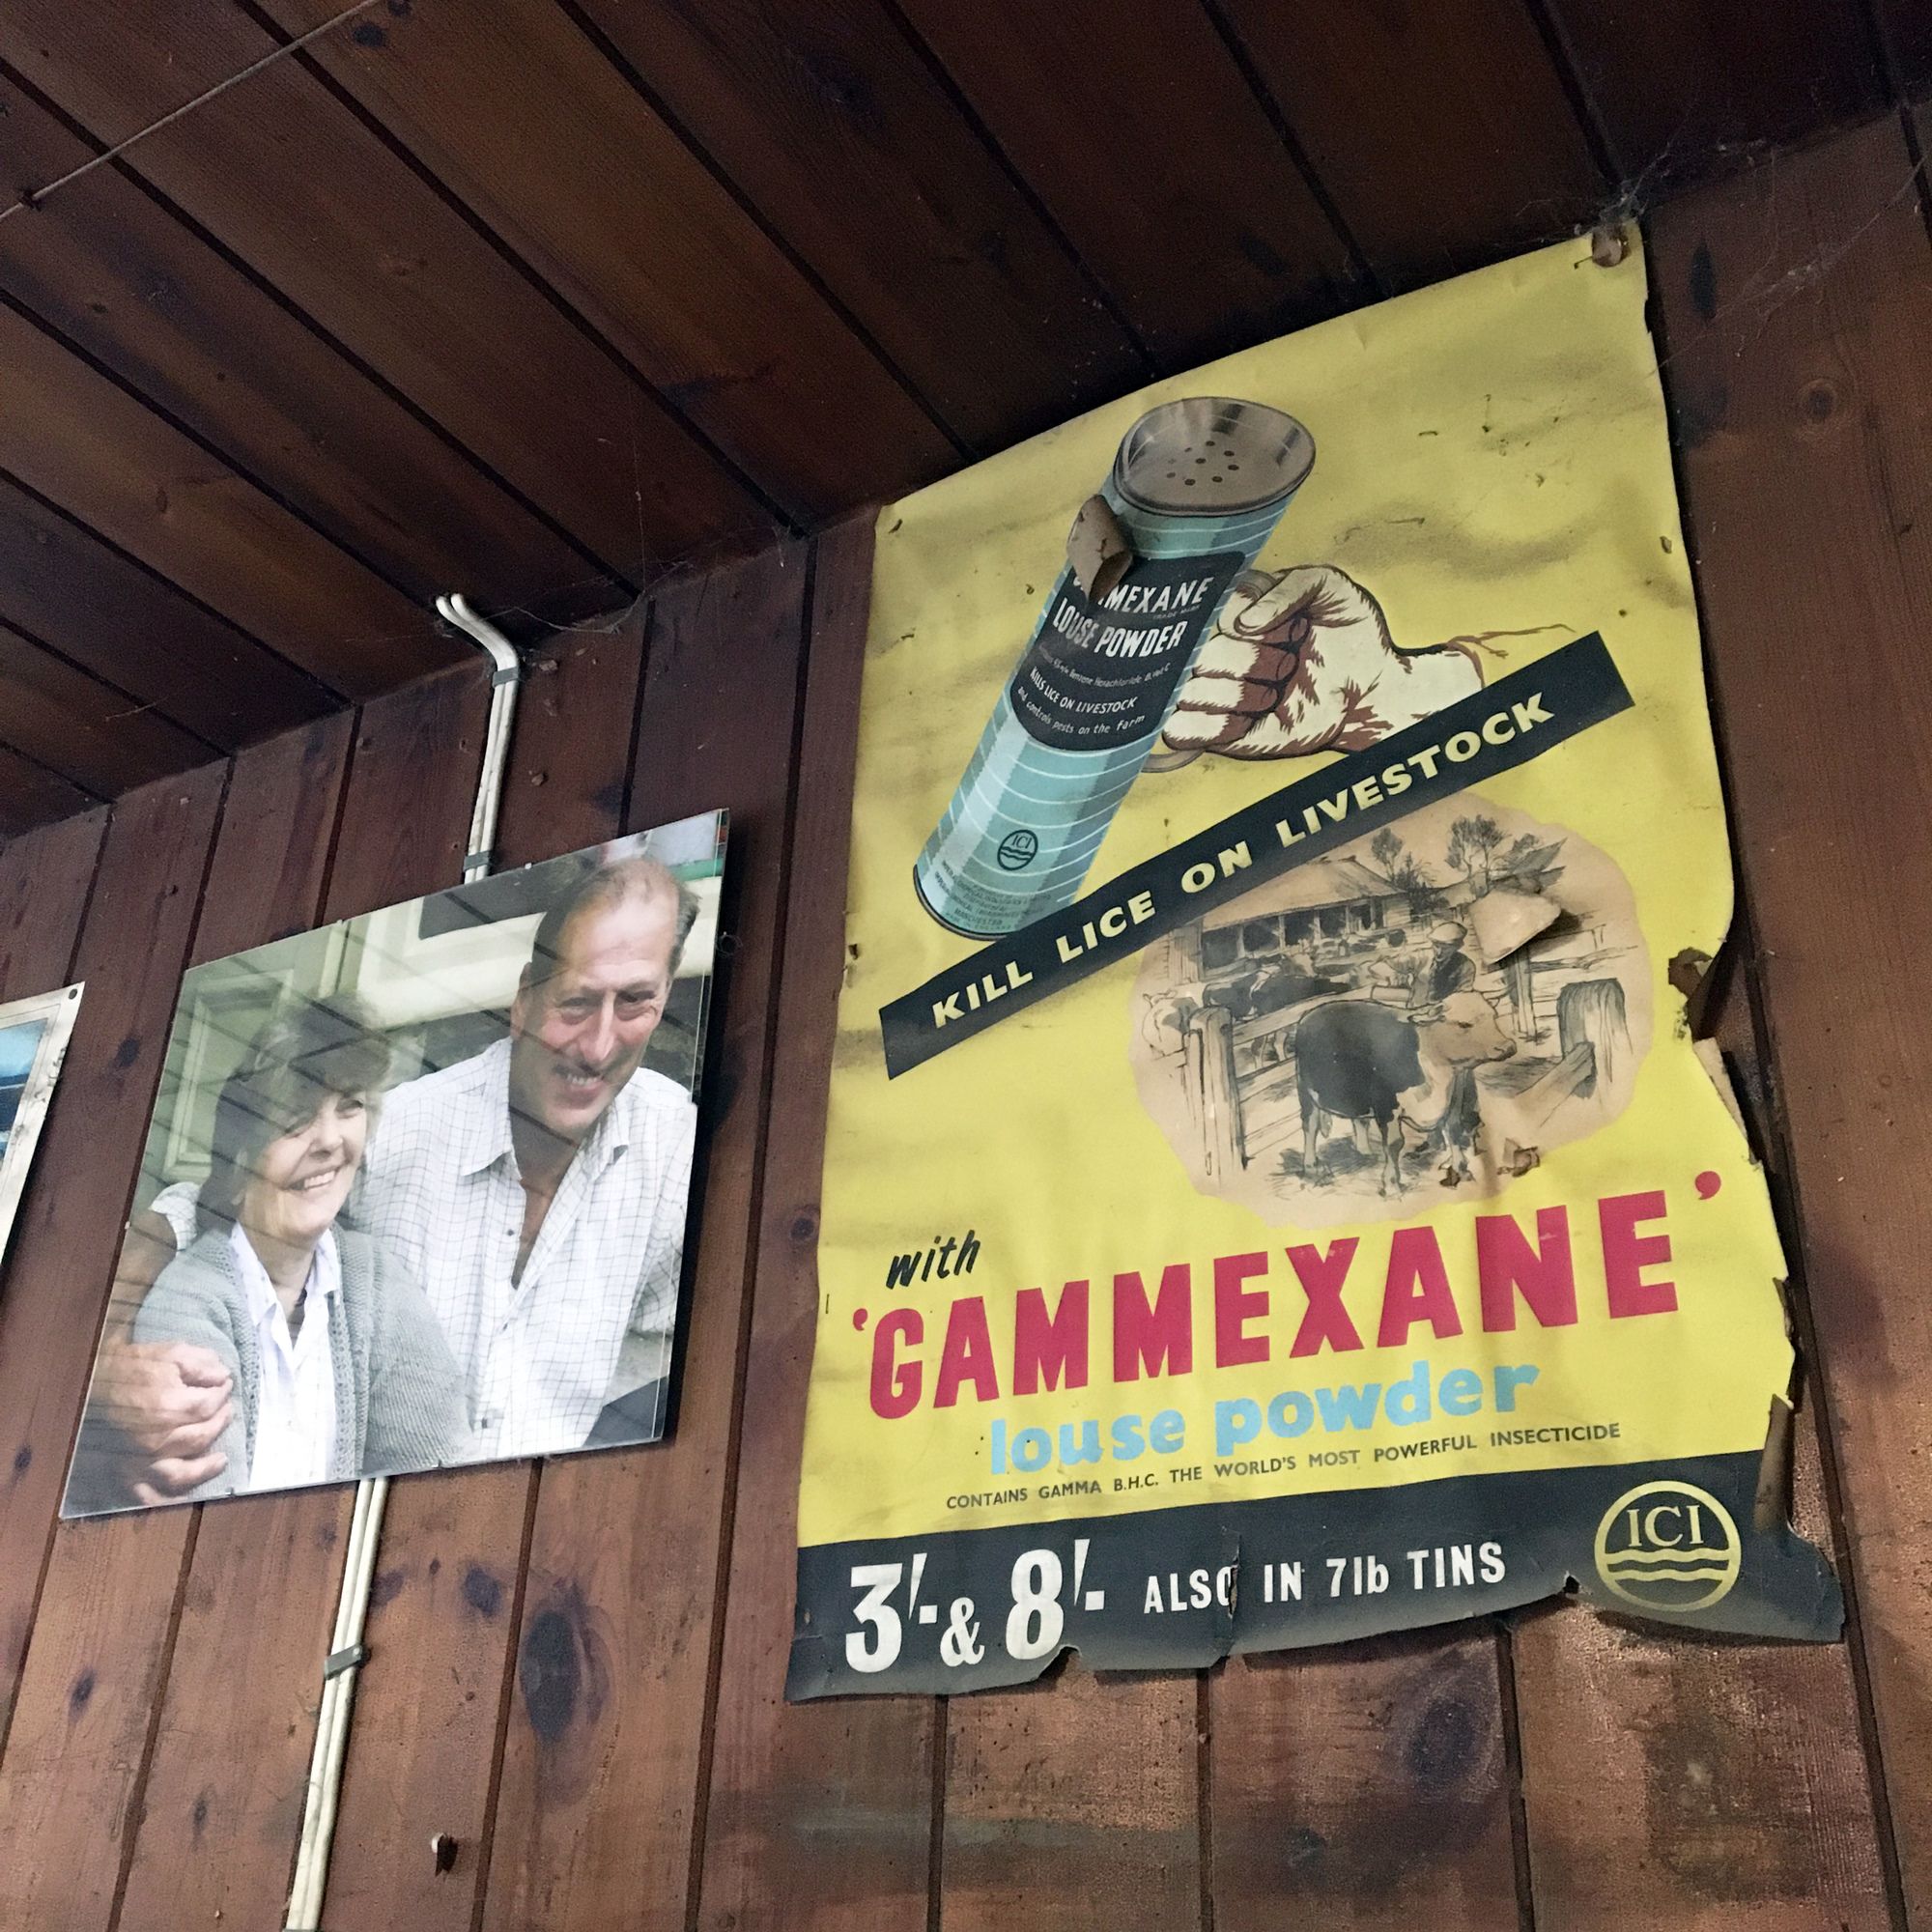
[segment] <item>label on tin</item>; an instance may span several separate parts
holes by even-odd
[[[1013,712],[1033,738],[1057,751],[1105,752],[1149,737],[1159,728],[1179,681],[1211,617],[1245,559],[1236,551],[1195,556],[1139,559],[1102,599],[1091,599],[1069,571],[1063,575],[1045,617],[1013,675],[1009,694]]]

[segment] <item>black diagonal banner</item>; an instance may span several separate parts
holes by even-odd
[[[1632,698],[1599,633],[1591,633],[1449,707],[1243,809],[1071,904],[968,956],[880,1011],[888,1076],[896,1076],[1265,882],[1428,805],[1526,763],[1589,727],[1632,707]]]

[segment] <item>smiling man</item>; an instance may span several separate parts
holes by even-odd
[[[385,1099],[355,1213],[360,1225],[393,1244],[419,1276],[468,1378],[479,1457],[552,1453],[583,1445],[610,1397],[624,1403],[612,1439],[651,1439],[661,1433],[694,1138],[695,1109],[683,1087],[640,1065],[664,1010],[696,902],[659,862],[631,858],[599,870],[544,915],[512,1007],[510,1037],[469,1059],[399,1087]]]
[[[511,1007],[509,1037],[469,1058],[394,1088],[384,1100],[348,1216],[420,1281],[465,1380],[473,1459],[557,1453],[595,1443],[654,1440],[663,1430],[696,1115],[685,1088],[640,1064],[664,1011],[697,908],[694,895],[657,860],[631,857],[590,873],[543,916]],[[90,1423],[110,1424],[125,1453],[95,1457],[86,1507],[179,1494],[219,1473],[218,1440],[232,1414],[229,1379],[206,1350],[121,1341],[104,1343],[90,1400]],[[195,1189],[168,1187],[129,1236],[129,1255],[149,1244],[151,1261],[124,1259],[119,1293],[139,1293],[195,1230]]]

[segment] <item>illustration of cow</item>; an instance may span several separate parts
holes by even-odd
[[[1448,1157],[1444,1178],[1451,1185],[1469,1177],[1469,1154],[1481,1124],[1473,1068],[1510,1057],[1517,1049],[1487,999],[1465,989],[1407,1016],[1377,1001],[1334,1001],[1313,1009],[1299,1024],[1294,1042],[1302,1130],[1304,1179],[1319,1183],[1330,1179],[1322,1151],[1332,1122],[1371,1122],[1384,1152],[1380,1192],[1401,1191],[1403,1153],[1439,1144]]]

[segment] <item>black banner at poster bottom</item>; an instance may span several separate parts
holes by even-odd
[[[1321,1644],[1517,1607],[1570,1588],[1605,1609],[1707,1630],[1820,1641],[1835,1638],[1843,1617],[1839,1584],[1821,1553],[1781,1524],[1767,1532],[1751,1527],[1760,1458],[1752,1454],[1459,1477],[1415,1484],[802,1548],[787,1699],[859,1692],[943,1694],[1031,1682],[1066,1647],[1094,1669],[1202,1667],[1228,1655]]]

